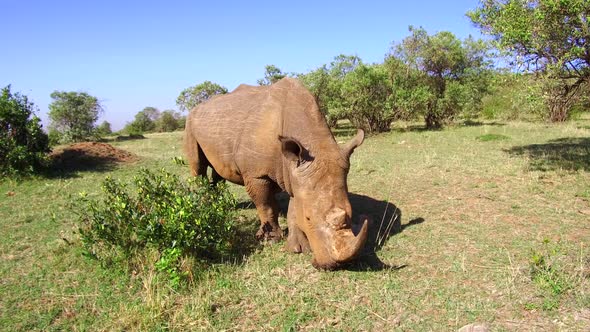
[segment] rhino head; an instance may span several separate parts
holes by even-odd
[[[290,188],[291,200],[289,207],[289,232],[299,232],[303,234],[299,240],[302,248],[310,248],[313,253],[313,266],[319,269],[333,269],[356,258],[363,248],[367,238],[367,220],[365,220],[357,235],[354,234],[351,221],[352,211],[348,197],[347,178],[350,164],[349,160],[352,153],[364,140],[364,134],[363,130],[358,130],[356,136],[345,145],[339,146],[333,139],[328,142],[316,143],[321,145],[306,147],[294,138],[280,137],[282,152],[286,162]]]

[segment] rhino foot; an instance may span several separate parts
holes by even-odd
[[[295,253],[307,253],[311,252],[311,248],[308,240],[305,235],[298,227],[294,226],[289,229],[289,232],[286,245],[286,250]]]
[[[260,227],[256,234],[256,239],[260,241],[268,241],[272,243],[279,242],[283,237],[283,230],[278,225],[274,226],[269,223],[266,223]]]

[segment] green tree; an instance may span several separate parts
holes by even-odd
[[[544,94],[548,118],[554,122],[566,120],[570,111],[590,81],[590,2],[586,0],[486,0],[481,2],[478,8],[467,14],[474,23],[484,33],[492,36],[501,49],[515,56],[514,64],[527,71],[539,73],[544,83]]]
[[[141,134],[147,132],[154,131],[156,128],[156,122],[151,118],[157,113],[153,111],[156,110],[159,117],[159,111],[152,107],[146,107],[141,111],[136,114],[133,121],[129,123],[125,126],[125,131],[129,134]]]
[[[43,132],[39,117],[34,115],[34,104],[30,102],[27,97],[10,91],[10,85],[1,90],[0,101],[0,177],[15,175],[26,175],[38,170],[45,160],[45,154],[50,151],[48,145],[48,136]]]
[[[166,110],[161,113],[159,118],[156,122],[156,130],[159,132],[171,132],[177,130],[179,127],[179,119],[181,118],[180,114],[172,110]]]
[[[425,120],[427,128],[440,128],[447,122],[452,120],[463,111],[468,103],[472,109],[481,109],[481,99],[485,93],[488,84],[484,74],[490,70],[491,62],[488,55],[488,49],[485,43],[468,38],[463,43],[450,32],[445,31],[430,35],[422,28],[409,27],[411,35],[405,38],[401,43],[394,45],[391,56],[398,59],[408,66],[408,70],[418,70],[421,74],[418,81],[422,96],[417,100],[422,100],[425,104],[418,108]]]
[[[354,70],[345,76],[342,85],[342,92],[343,100],[342,104],[345,116],[357,127],[363,129],[368,132],[381,132],[390,130],[390,125],[394,118],[393,110],[390,104],[392,93],[391,85],[389,84],[387,72],[383,65],[366,65],[362,64],[357,66]]]
[[[364,62],[356,55],[347,55],[341,54],[336,56],[330,64],[330,72],[332,76],[339,79],[343,79],[347,74],[353,71],[360,65]]]
[[[298,75],[298,77],[314,96],[321,112],[325,115],[330,128],[336,126],[338,120],[345,118],[345,114],[343,107],[342,85],[346,76],[362,63],[361,59],[357,56],[343,55],[342,54],[335,57],[329,65],[324,65],[305,74]]]
[[[319,108],[320,112],[326,116],[329,124],[331,127],[336,124],[331,122],[328,115],[328,105],[332,94],[330,90],[332,83],[332,78],[329,73],[327,66],[324,65],[305,74],[301,74],[296,77],[304,84],[313,95]]]
[[[199,84],[185,89],[181,92],[176,101],[177,105],[181,111],[190,111],[192,108],[216,95],[222,94],[226,94],[228,92],[227,88],[215,83],[210,81],[206,81]]]
[[[155,123],[159,118],[161,114],[161,113],[157,108],[149,106],[145,107],[144,108],[142,111],[148,119]]]
[[[87,140],[95,134],[95,123],[103,109],[97,98],[84,92],[75,92],[55,91],[50,95],[53,100],[49,106],[50,127],[60,133],[60,142],[74,142]]]
[[[282,72],[279,68],[273,65],[269,65],[265,66],[265,72],[264,77],[265,78],[257,80],[258,85],[269,85],[274,83],[287,76],[287,74]]]
[[[99,135],[108,135],[112,134],[112,130],[111,125],[108,121],[104,120],[99,126],[98,125],[96,129]]]

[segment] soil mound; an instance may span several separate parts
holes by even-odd
[[[73,144],[56,150],[50,154],[54,168],[70,170],[82,170],[95,168],[99,168],[115,164],[128,163],[134,162],[139,159],[136,155],[124,150],[116,148],[109,144],[97,142],[83,142]]]

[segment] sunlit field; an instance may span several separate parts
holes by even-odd
[[[139,158],[123,164],[104,163],[19,182],[8,180],[0,183],[0,329],[8,331],[52,330],[236,330],[259,331],[317,330],[348,331],[368,330],[441,331],[456,330],[468,324],[485,324],[494,331],[537,330],[586,331],[590,329],[590,120],[584,119],[559,125],[517,122],[466,122],[436,132],[411,124],[396,124],[391,132],[368,137],[352,156],[348,181],[354,213],[371,215],[373,237],[363,261],[336,272],[319,272],[310,265],[311,255],[295,255],[283,250],[283,243],[256,245],[240,259],[213,264],[193,285],[173,290],[151,270],[127,271],[103,265],[82,253],[76,216],[69,206],[72,198],[82,191],[93,197],[100,195],[100,183],[107,176],[130,180],[141,167],[162,168],[188,177],[188,168],[172,160],[182,155],[181,132],[146,135],[146,139],[108,142],[114,146],[132,153]],[[255,211],[243,187],[230,185],[239,203],[239,221],[252,230],[249,241],[253,240],[256,226]],[[337,140],[345,142],[355,131],[343,123],[335,131]],[[384,234],[391,223],[392,234]],[[280,226],[287,227],[283,216]]]

